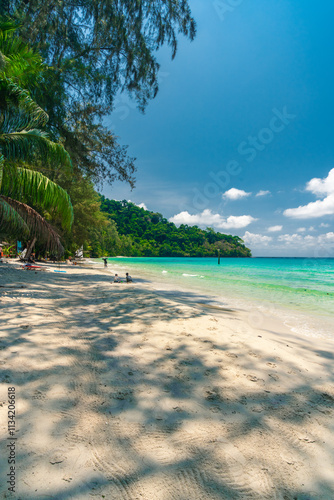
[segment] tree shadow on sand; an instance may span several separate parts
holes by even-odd
[[[76,275],[31,276],[24,281],[28,289],[1,290],[0,314],[6,314],[6,325],[2,324],[0,343],[2,362],[0,366],[1,395],[4,410],[7,386],[15,386],[18,401],[17,430],[18,498],[63,500],[89,498],[126,499],[232,499],[236,498],[301,500],[333,497],[333,479],[312,469],[316,459],[333,460],[333,445],[329,438],[334,406],[333,392],[329,389],[334,377],[329,374],[326,388],[311,380],[297,362],[283,360],[275,353],[265,357],[259,340],[254,348],[235,338],[233,344],[219,330],[214,338],[217,321],[211,311],[193,306],[208,299],[191,293],[179,294],[176,302],[167,294],[156,294],[143,283],[117,285],[116,291],[106,275],[88,276],[83,272]],[[332,353],[320,348],[316,354],[320,363],[331,365]],[[8,467],[6,453],[2,454],[0,475],[4,479]],[[20,283],[19,270],[6,282],[12,285]],[[309,355],[306,341],[297,353],[307,359]],[[231,311],[220,310],[220,318],[231,318]],[[0,450],[6,450],[7,437],[4,433]],[[196,334],[195,325],[203,326],[202,335]],[[327,439],[322,442],[323,431],[327,426]],[[0,490],[3,499],[7,488],[4,484]]]

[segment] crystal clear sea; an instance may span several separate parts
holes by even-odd
[[[279,316],[295,332],[306,335],[322,337],[334,340],[334,259],[284,258],[256,258],[246,259],[236,258],[222,259],[219,266],[216,258],[109,258],[109,266],[121,275],[128,271],[134,279],[146,277],[158,285],[167,284],[169,289],[173,288],[202,293],[218,298],[222,303],[239,308],[245,308],[253,311],[253,322],[261,323],[261,313]]]

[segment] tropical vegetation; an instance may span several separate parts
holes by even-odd
[[[159,213],[149,211],[125,200],[121,202],[101,197],[102,202],[101,207],[116,224],[118,233],[128,238],[126,248],[121,248],[121,254],[127,256],[177,257],[181,256],[192,257],[212,257],[217,256],[219,250],[221,257],[251,257],[251,251],[245,247],[241,238],[216,232],[211,227],[204,230],[196,226],[181,225],[177,228],[174,223],[170,222]]]
[[[17,25],[9,20],[0,22],[0,186],[0,228],[2,233],[19,236],[31,240],[30,248],[38,236],[52,251],[63,252],[59,236],[55,230],[39,212],[51,213],[58,212],[64,229],[70,230],[73,218],[73,211],[69,196],[65,190],[34,169],[34,161],[42,160],[66,168],[71,168],[70,157],[62,145],[51,141],[42,129],[49,118],[44,110],[31,98],[30,93],[21,86],[28,83],[33,84],[38,78],[43,68],[40,56],[14,35]],[[34,210],[34,206],[40,210]]]
[[[46,251],[72,256],[79,247],[83,247],[85,254],[97,257],[104,255],[187,255],[206,256],[215,255],[219,249],[226,256],[248,256],[249,252],[239,238],[193,227],[182,226],[178,228],[156,213],[146,211],[131,203],[108,200],[97,193],[104,184],[122,180],[135,187],[135,159],[128,155],[127,146],[121,145],[113,130],[107,125],[120,93],[127,93],[142,111],[158,91],[159,66],[155,52],[164,45],[170,46],[172,58],[176,55],[179,33],[192,41],[197,33],[187,0],[165,0],[141,2],[133,0],[77,0],[46,3],[42,0],[2,0],[0,4],[0,242],[5,238],[11,245],[18,239],[28,246],[28,254],[34,247],[38,255],[45,255]]]

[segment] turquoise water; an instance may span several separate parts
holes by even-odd
[[[255,301],[268,309],[279,306],[287,310],[304,313],[334,321],[334,259],[304,259],[282,258],[222,259],[219,266],[216,258],[203,259],[199,258],[109,258],[109,264],[110,268],[118,268],[121,273],[127,271],[135,278],[146,276],[158,283],[163,283],[214,295],[233,300]],[[334,335],[334,325],[332,329]]]

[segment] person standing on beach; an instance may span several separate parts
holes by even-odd
[[[107,267],[107,258],[102,258],[102,259],[104,262],[104,267]]]

